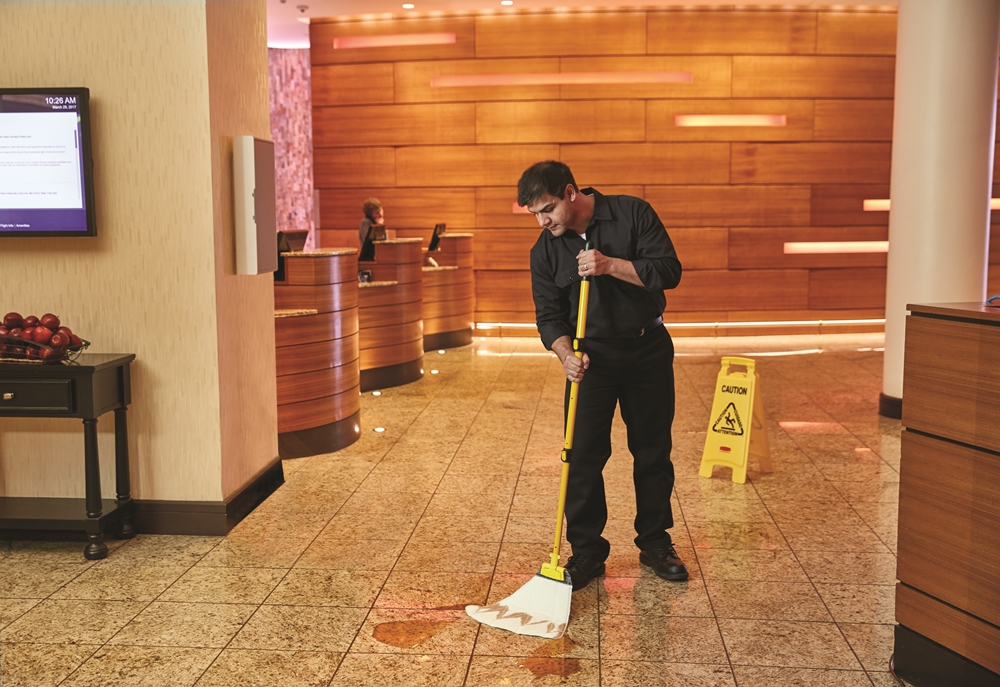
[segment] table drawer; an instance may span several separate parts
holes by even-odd
[[[0,379],[0,413],[8,410],[19,411],[46,410],[57,411],[61,410],[71,412],[73,408],[72,380],[68,379],[40,380],[12,380]]]

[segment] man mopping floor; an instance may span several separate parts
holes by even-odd
[[[530,260],[537,325],[545,347],[554,351],[562,362],[567,379],[580,384],[576,429],[566,504],[567,537],[573,552],[566,566],[576,591],[604,572],[611,545],[602,535],[608,517],[602,471],[611,455],[611,429],[616,406],[620,404],[632,458],[637,512],[635,524],[639,561],[665,580],[686,581],[688,570],[675,551],[668,531],[673,525],[670,500],[675,474],[670,459],[674,406],[673,344],[661,320],[666,304],[664,289],[674,289],[680,282],[681,266],[668,234],[651,205],[631,196],[605,196],[592,189],[579,190],[570,169],[560,162],[548,161],[534,164],[522,174],[518,186],[518,203],[531,211],[544,229],[531,250]],[[591,280],[584,356],[574,357],[572,343],[578,294],[574,286],[583,276]],[[585,251],[586,241],[594,247]]]
[[[602,471],[611,455],[611,429],[616,406],[620,404],[633,463],[637,513],[635,523],[639,561],[665,580],[687,581],[689,571],[677,555],[668,531],[673,525],[670,498],[674,481],[671,430],[674,412],[673,344],[662,322],[666,301],[663,291],[678,286],[682,268],[664,226],[648,202],[629,196],[605,196],[592,189],[579,190],[568,165],[553,160],[534,164],[522,174],[518,184],[518,204],[531,211],[544,229],[530,252],[532,286],[538,329],[545,347],[557,353],[568,381],[566,398],[567,426],[564,466],[559,511],[563,511],[564,492],[568,540],[574,552],[564,569],[558,567],[558,547],[562,521],[557,522],[555,547],[549,565],[513,595],[489,607],[468,606],[469,615],[488,624],[520,633],[549,637],[562,636],[569,613],[566,577],[575,592],[603,573],[611,545],[602,535],[608,516]],[[575,350],[573,333],[586,342],[583,352]],[[577,291],[574,286],[582,280],[590,281]]]

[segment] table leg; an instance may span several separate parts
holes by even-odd
[[[123,513],[117,535],[119,539],[129,539],[135,536],[132,507],[130,492],[130,470],[128,450],[128,440],[126,407],[115,409],[115,447],[116,469],[116,503]]]
[[[86,492],[86,508],[88,518],[99,519],[102,514],[102,508],[97,426],[97,419],[83,419],[85,440],[85,470]],[[107,546],[103,542],[103,534],[98,527],[96,534],[88,531],[89,542],[84,551],[85,557],[89,560],[95,560],[107,557],[108,551]]]

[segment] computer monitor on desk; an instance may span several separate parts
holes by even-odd
[[[439,223],[435,225],[431,239],[428,247],[428,251],[435,251],[439,249],[440,236],[446,231],[446,224],[442,223]]]

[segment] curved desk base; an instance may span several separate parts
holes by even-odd
[[[412,361],[384,367],[361,370],[360,377],[360,386],[361,392],[397,386],[419,380],[423,375],[423,357]]]
[[[352,415],[341,420],[314,428],[282,433],[278,435],[279,455],[281,459],[298,458],[334,452],[354,443],[360,436],[359,431],[355,428],[360,426],[360,418],[361,414],[360,410]]]
[[[472,343],[473,337],[471,328],[466,328],[460,330],[430,334],[425,334],[423,339],[424,343],[424,351],[451,348],[463,346]]]

